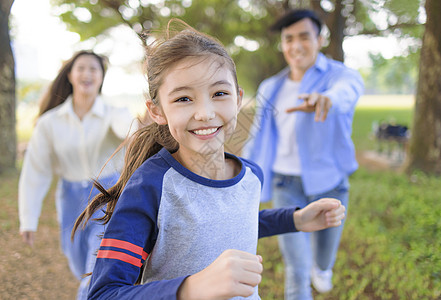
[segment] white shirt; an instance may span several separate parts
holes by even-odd
[[[298,150],[298,145],[296,140],[295,125],[297,112],[287,113],[286,109],[297,106],[297,101],[299,93],[300,81],[293,81],[288,78],[284,81],[275,103],[277,114],[275,118],[278,134],[278,138],[277,153],[273,167],[273,171],[280,174],[298,176],[301,174],[301,168]]]
[[[121,170],[123,163],[124,150],[112,158],[100,174],[102,167],[129,133],[130,128],[137,129],[134,119],[126,108],[118,108],[106,105],[100,97],[96,99],[90,111],[80,120],[73,110],[72,98],[68,97],[64,103],[46,112],[38,119],[25,155],[19,182],[19,207],[20,231],[36,231],[43,201],[50,187],[53,175],[56,175],[69,181],[85,181],[100,176],[104,177]]]

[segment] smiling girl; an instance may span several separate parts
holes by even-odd
[[[259,299],[257,289],[262,273],[262,258],[256,254],[257,240],[261,237],[299,230],[311,231],[338,225],[344,216],[344,209],[336,199],[324,199],[297,212],[295,207],[276,210],[259,211],[260,193],[263,179],[261,171],[254,163],[224,152],[224,143],[233,135],[243,92],[238,86],[234,63],[220,43],[192,29],[187,29],[148,48],[146,60],[150,99],[146,103],[154,124],[136,131],[127,150],[124,170],[118,183],[108,190],[101,188],[102,194],[96,197],[77,221],[76,227],[87,221],[96,210],[107,204],[106,216],[101,219],[108,224],[97,255],[97,262],[91,278],[89,299],[243,299]]]

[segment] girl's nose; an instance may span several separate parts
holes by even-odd
[[[195,119],[199,121],[207,121],[211,120],[215,118],[215,113],[214,108],[211,102],[212,101],[205,101],[205,102],[198,105],[197,110],[195,114]]]

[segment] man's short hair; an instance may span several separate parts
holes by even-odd
[[[305,18],[309,18],[317,28],[319,35],[322,27],[322,22],[315,12],[311,10],[303,9],[296,9],[288,12],[276,21],[270,28],[271,31],[275,31],[279,32],[283,29]]]

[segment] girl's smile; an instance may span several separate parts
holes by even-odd
[[[203,139],[206,139],[214,137],[219,131],[222,128],[220,127],[214,127],[210,128],[193,130],[189,131],[191,132],[197,136]]]

